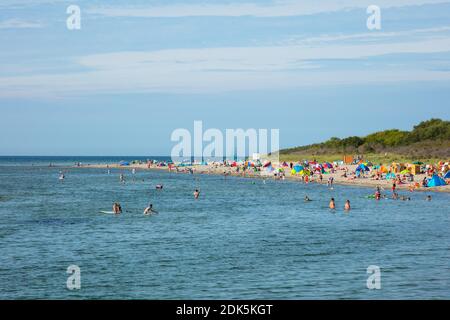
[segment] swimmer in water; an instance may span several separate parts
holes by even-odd
[[[118,214],[117,215],[122,213],[122,209],[120,203],[116,202],[113,205],[113,209],[112,207],[114,214]]]
[[[200,194],[200,193],[198,189],[197,188],[193,194],[195,199],[198,199]]]
[[[429,195],[426,197],[426,201],[431,201],[432,199],[431,195]]]
[[[153,205],[151,204],[149,204],[149,206],[145,208],[144,212],[142,213],[145,215],[151,215],[159,212],[157,212],[157,211],[153,209]]]
[[[345,212],[346,211],[350,211],[351,209],[350,201],[348,200],[347,199],[344,207]]]
[[[333,198],[332,197],[329,204],[329,208],[333,210],[336,208],[335,203],[335,199]]]
[[[381,198],[381,191],[379,186],[377,186],[375,194],[375,198],[376,200],[380,200]]]
[[[121,183],[124,183],[125,181],[124,175],[122,174],[120,174],[119,178]]]
[[[313,201],[307,196],[305,196],[304,201],[306,202],[308,202]]]

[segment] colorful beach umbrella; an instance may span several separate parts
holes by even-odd
[[[386,175],[386,179],[389,180],[397,178],[395,177],[397,176],[393,173],[389,173]]]
[[[270,161],[266,163],[265,162],[264,167],[268,167],[272,165]]]
[[[323,164],[323,167],[326,168],[330,169],[333,168],[333,165],[330,163],[327,162]]]
[[[303,170],[298,173],[303,176],[310,175],[310,171],[308,170]]]

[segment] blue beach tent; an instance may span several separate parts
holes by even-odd
[[[356,171],[362,171],[362,170],[366,171],[370,171],[370,170],[366,165],[362,164],[361,164],[357,167]]]
[[[442,186],[446,185],[446,182],[441,178],[437,175],[433,175],[433,177],[428,180],[428,187],[433,187]]]

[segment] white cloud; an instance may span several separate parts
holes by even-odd
[[[442,33],[447,34],[450,30],[450,26],[443,26],[439,27],[408,30],[403,31],[381,32],[383,31],[352,34],[338,34],[322,35],[314,37],[297,36],[299,37],[291,36],[276,43],[280,45],[307,45],[324,43],[335,42],[340,42],[349,40],[364,41],[372,41],[386,40],[401,37],[403,42],[406,37],[415,36],[417,40],[420,37],[443,37]]]
[[[163,5],[127,6],[116,5],[102,6],[93,6],[88,8],[87,12],[93,14],[112,17],[176,17],[199,16],[229,16],[233,17],[244,16],[267,17],[297,16],[344,10],[352,8],[366,8],[370,5],[374,4],[374,0],[347,0],[335,1],[337,0],[303,1],[287,0],[285,1],[274,1],[273,3],[264,5],[250,2],[246,3],[238,2],[227,4],[181,4]],[[376,5],[385,8],[428,4],[447,3],[450,1],[444,0],[377,0]]]
[[[61,74],[9,77],[0,78],[0,95],[19,96],[27,95],[34,96],[59,96],[75,94],[114,93],[141,93],[150,92],[191,93],[222,92],[238,90],[261,90],[295,88],[310,86],[353,84],[388,83],[406,81],[433,81],[450,80],[450,72],[427,70],[419,65],[413,69],[391,68],[388,64],[378,69],[338,70],[328,70],[320,67],[320,59],[357,59],[389,54],[414,53],[424,54],[440,52],[450,52],[450,38],[435,38],[426,40],[412,42],[377,44],[339,45],[319,45],[256,47],[239,47],[188,49],[177,49],[143,52],[123,52],[91,55],[78,58],[77,64],[89,68],[88,72]]]
[[[22,29],[35,28],[42,28],[43,26],[41,22],[35,21],[30,21],[18,19],[10,19],[6,20],[0,21],[0,29],[14,29],[18,28]]]

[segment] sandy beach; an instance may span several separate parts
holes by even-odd
[[[178,173],[176,168],[169,169],[167,166],[160,166],[153,164],[149,165],[145,163],[139,164],[131,164],[127,166],[122,166],[119,164],[82,164],[76,167],[83,168],[102,168],[106,169],[139,170],[157,170],[171,172],[175,174],[190,174],[191,169],[193,174],[224,175],[250,178],[269,179],[281,179],[272,174],[268,174],[262,171],[256,172],[252,170],[246,170],[245,173],[241,170],[237,172],[236,167],[224,166],[220,164],[197,165],[178,167]],[[369,175],[365,177],[356,178],[350,173],[355,172],[357,165],[342,165],[334,173],[328,172],[324,174],[321,182],[319,179],[319,175],[315,174],[310,178],[308,183],[316,183],[327,184],[327,180],[332,176],[334,184],[373,188],[380,187],[386,191],[391,190],[393,180],[377,180]],[[450,185],[435,187],[415,187],[411,189],[412,183],[407,182],[396,185],[398,190],[430,192],[445,192],[450,193]],[[285,175],[285,179],[296,181],[300,183],[305,183],[300,175],[292,175],[289,167],[284,169]],[[414,176],[414,183],[420,183],[428,175],[424,174],[418,174]],[[346,168],[348,173],[348,177],[343,176]]]

